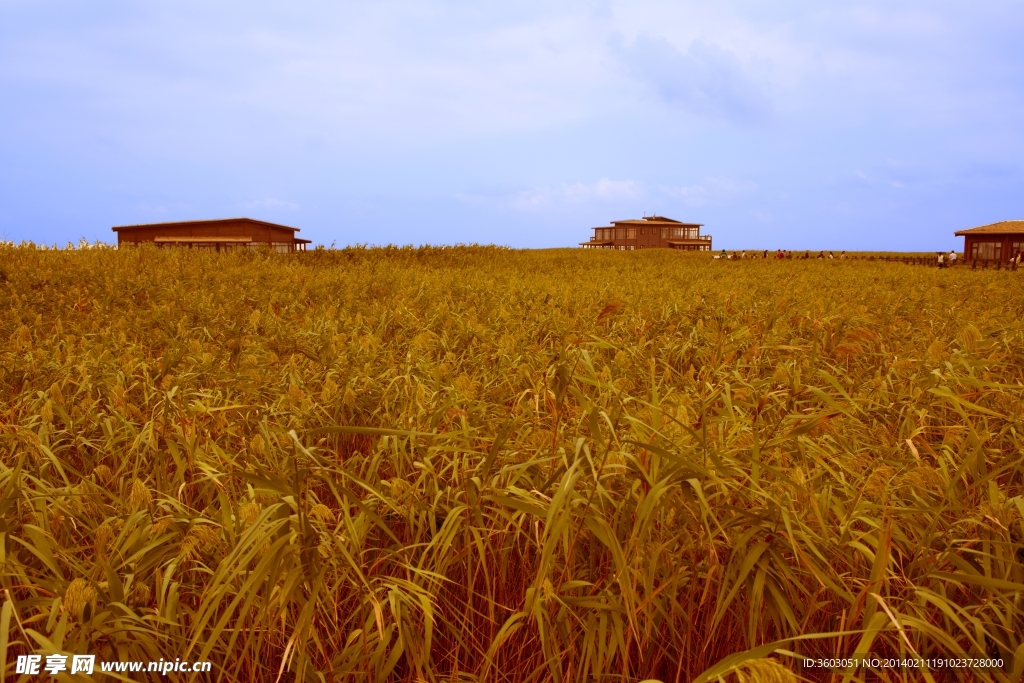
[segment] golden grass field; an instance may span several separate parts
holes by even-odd
[[[1004,667],[985,670],[854,669],[847,680],[1020,680],[1024,660],[1024,273],[940,269],[861,261],[725,261],[667,251],[517,251],[486,247],[317,251],[295,256],[144,249],[42,250],[0,246],[0,589],[0,669],[12,681],[17,654],[90,653],[109,660],[210,660],[215,679],[231,681],[731,681],[843,680],[843,674],[803,667],[801,658],[997,656]]]

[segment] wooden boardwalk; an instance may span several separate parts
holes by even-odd
[[[851,257],[855,260],[863,260],[902,263],[910,265],[914,265],[949,268],[954,267],[959,269],[968,266],[973,270],[981,269],[1006,270],[1016,271],[1018,267],[1017,261],[985,260],[976,260],[958,259],[953,266],[948,262],[940,264],[935,257],[908,257],[890,256],[872,257]]]

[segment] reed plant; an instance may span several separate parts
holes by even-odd
[[[561,681],[1020,680],[1024,665],[1024,276],[1011,272],[928,269],[871,261],[721,261],[679,252],[521,251],[483,247],[346,249],[294,255],[139,249],[44,250],[0,245],[0,678],[14,680],[17,654],[92,653],[105,660],[209,660],[215,681]],[[999,657],[1002,668],[945,670],[901,667],[806,668],[803,658],[960,656]]]

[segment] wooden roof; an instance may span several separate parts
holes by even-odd
[[[667,225],[692,226],[703,226],[703,224],[693,223],[686,223],[672,219],[660,216],[649,216],[641,219],[631,219],[612,221],[614,225],[628,224],[639,225],[664,224]]]
[[[1009,220],[976,227],[955,232],[955,236],[963,236],[969,234],[1020,234],[1024,233],[1024,220]]]
[[[136,229],[140,228],[169,227],[186,227],[192,225],[200,225],[235,222],[241,221],[269,227],[284,229],[297,232],[301,229],[292,227],[244,217],[239,218],[231,218],[167,222],[116,226],[112,227],[113,231]]]

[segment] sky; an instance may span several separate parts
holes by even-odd
[[[348,2],[0,0],[0,239],[52,244],[114,239],[113,225],[242,216],[291,225],[318,245],[495,243],[526,248],[574,246],[607,222],[655,214],[704,225],[716,248],[936,250],[963,246],[955,230],[1024,216],[1024,7],[1020,0],[835,2],[739,0],[402,1]]]

